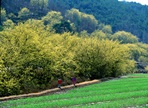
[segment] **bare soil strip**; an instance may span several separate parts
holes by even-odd
[[[9,100],[22,98],[29,97],[35,97],[44,95],[53,93],[61,91],[59,88],[53,88],[55,89],[50,89],[35,93],[24,94],[20,95],[11,95],[13,96],[0,97],[0,101],[4,101]],[[97,83],[102,81],[100,80],[94,80],[90,81],[87,81],[79,83],[76,84],[77,87],[79,87],[87,85]],[[62,89],[65,90],[74,88],[74,86],[72,85],[68,85],[66,86],[62,86]]]

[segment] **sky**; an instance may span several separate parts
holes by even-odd
[[[143,5],[148,5],[148,0],[118,0],[121,1],[125,1],[134,2],[141,3]]]

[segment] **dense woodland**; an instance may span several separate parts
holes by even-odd
[[[6,10],[7,15],[6,17],[14,21],[15,22],[19,22],[19,20],[25,20],[30,18],[34,18],[39,19],[43,16],[47,14],[47,12],[52,10],[55,11],[61,12],[64,18],[67,10],[69,10],[73,8],[77,9],[81,12],[92,15],[97,19],[99,24],[102,23],[107,25],[111,25],[112,27],[113,32],[115,32],[123,30],[129,32],[130,32],[138,37],[140,42],[141,41],[145,43],[148,43],[148,27],[147,29],[148,23],[148,6],[141,5],[137,3],[121,2],[117,0],[68,0],[63,0],[65,1],[59,0],[10,0],[1,0],[2,2],[2,8]],[[26,7],[28,9],[28,13],[25,14],[27,15],[21,16],[18,14],[26,10],[21,10],[21,9]],[[7,18],[2,18],[3,22]],[[82,19],[78,19],[76,20],[80,20]]]
[[[96,79],[110,77],[116,77],[130,73],[142,71],[148,71],[148,46],[146,43],[142,43],[141,41],[145,42],[146,36],[143,36],[144,29],[146,35],[146,29],[147,21],[146,17],[147,7],[134,3],[119,2],[116,0],[85,0],[77,1],[79,0],[72,1],[66,0],[62,1],[58,0],[12,0],[14,1],[6,0],[2,0],[1,15],[0,47],[0,96],[5,96],[9,95],[26,93],[38,91],[50,88],[57,87],[57,79],[62,78],[65,84],[70,84],[71,77],[75,76],[82,81],[90,79]],[[122,14],[127,16],[129,20],[120,19]],[[127,21],[126,26],[122,25],[126,21]],[[141,20],[145,19],[145,25]],[[137,63],[143,64],[137,66]],[[137,18],[133,18],[135,14]],[[131,14],[129,11],[131,8]],[[131,26],[133,22],[134,26]],[[136,31],[134,27],[137,27]]]

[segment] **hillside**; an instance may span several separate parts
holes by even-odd
[[[72,8],[74,8],[78,9],[82,12],[93,15],[99,22],[100,23],[108,24],[112,26],[113,33],[120,30],[123,30],[129,32],[130,32],[138,37],[140,41],[145,42],[143,43],[148,43],[148,27],[147,29],[148,23],[148,18],[147,20],[148,14],[148,6],[144,6],[137,3],[127,2],[120,2],[117,0],[80,0],[63,0],[65,1],[57,0],[43,0],[45,1],[39,0],[12,0],[14,1],[6,0],[2,0],[2,8],[5,8],[7,13],[9,14],[12,13],[17,16],[21,8],[27,7],[32,13],[28,18],[34,18],[38,19],[42,16],[44,16],[47,12],[52,10],[59,11],[64,15],[66,11]],[[15,21],[18,20],[17,18],[11,15],[7,16]]]

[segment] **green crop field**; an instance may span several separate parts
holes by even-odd
[[[72,89],[74,90],[64,91],[66,92],[51,95],[38,97],[29,98],[21,99],[16,100],[4,101],[0,103],[0,108],[148,108],[148,74],[132,74],[120,79],[116,79],[99,83],[83,87]]]

